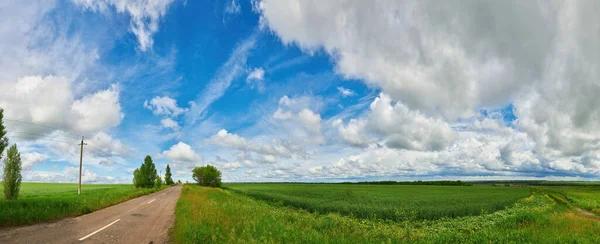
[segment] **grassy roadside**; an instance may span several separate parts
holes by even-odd
[[[405,242],[428,243],[483,243],[491,241],[497,243],[600,243],[600,221],[583,217],[558,204],[542,191],[535,191],[531,196],[518,201],[512,207],[489,214],[455,218],[445,218],[437,220],[411,221],[368,220],[345,216],[335,213],[317,214],[290,207],[275,205],[240,194],[225,190],[185,185],[176,208],[176,223],[170,234],[173,243],[365,243],[400,243]]]
[[[137,189],[131,185],[83,185],[82,195],[77,195],[77,184],[28,183],[23,183],[22,188],[21,195],[18,200],[5,201],[4,199],[0,200],[0,227],[12,226],[50,221],[72,216],[77,216],[95,211],[133,198],[152,193],[160,189]]]

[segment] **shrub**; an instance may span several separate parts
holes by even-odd
[[[193,179],[198,182],[199,185],[205,186],[216,187],[220,187],[221,185],[221,172],[215,167],[211,165],[205,165],[207,166],[197,167],[192,170],[193,174]]]

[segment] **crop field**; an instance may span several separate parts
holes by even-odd
[[[338,185],[291,185],[285,184],[255,185],[228,185],[232,190],[185,185],[176,207],[176,222],[170,234],[173,243],[381,243],[486,243],[491,241],[499,243],[600,243],[600,222],[597,216],[587,216],[571,210],[570,206],[549,196],[546,188],[496,187],[483,188],[467,187],[456,189],[444,186],[433,188],[426,186],[371,186],[367,188],[355,185],[356,189],[351,198],[341,199],[344,190],[337,189]],[[504,200],[496,198],[507,196],[511,197],[523,196],[495,212],[481,212],[477,215],[431,220],[426,219],[420,220],[413,219],[395,220],[371,217],[367,219],[345,214],[342,208],[358,204],[372,207],[361,210],[375,209],[379,206],[386,209],[385,204],[393,204],[400,209],[406,203],[414,210],[422,211],[419,206],[430,209],[437,204],[440,208],[453,207],[443,202],[449,200],[455,204],[462,203],[479,210],[482,205],[456,200],[459,196],[470,197],[470,201],[479,201],[469,194],[495,196],[489,202]],[[304,203],[317,203],[317,199],[321,197],[336,204],[330,205],[326,201],[318,202],[324,205],[331,206],[339,205],[342,210],[332,211],[305,210],[296,206],[275,201],[275,192],[279,197],[301,201],[303,195],[306,199]],[[266,201],[261,197],[255,198],[261,190],[273,197]],[[440,193],[445,197],[434,197]],[[420,204],[410,203],[417,200]]]
[[[22,183],[19,199],[8,201],[0,198],[0,226],[9,226],[23,224],[29,224],[58,219],[69,216],[76,216],[88,213],[130,199],[157,191],[154,189],[137,189],[132,185],[124,184],[120,185],[110,184],[103,185],[89,184],[82,185],[82,194],[77,196],[77,184],[39,183]]]
[[[302,209],[316,213],[337,213],[364,219],[374,218],[399,221],[404,220],[432,220],[451,217],[471,216],[494,212],[502,209],[531,194],[530,188],[522,187],[502,187],[474,186],[470,187],[454,186],[400,185],[355,185],[333,184],[227,184],[225,187],[258,199]]]

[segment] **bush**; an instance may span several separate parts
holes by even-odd
[[[193,179],[199,183],[197,184],[204,186],[217,187],[221,187],[221,172],[215,167],[211,165],[205,165],[207,166],[197,167],[192,170],[193,174]]]
[[[162,181],[161,177],[157,175],[156,177],[155,188],[160,188],[162,185]]]

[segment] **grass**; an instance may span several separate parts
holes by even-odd
[[[550,193],[550,194],[554,194],[555,197],[561,198],[574,205],[588,211],[596,214],[600,214],[600,187],[596,186],[559,186],[555,187],[537,187],[540,189]]]
[[[170,234],[173,243],[406,243],[546,243],[600,243],[600,223],[595,219],[586,217],[571,211],[565,205],[557,203],[544,189],[534,189],[531,195],[516,201],[507,208],[491,213],[453,218],[443,218],[435,220],[411,220],[397,221],[381,219],[364,219],[343,215],[337,212],[323,213],[315,213],[289,206],[280,205],[250,197],[234,191],[185,185],[176,208],[176,222]],[[349,202],[356,202],[359,198],[348,198]]]
[[[136,197],[151,193],[156,191],[156,189],[137,189],[131,185],[125,184],[119,185],[111,184],[101,185],[90,184],[82,185],[82,194],[77,196],[77,184],[39,183],[22,183],[20,193],[19,199],[9,201],[2,199],[0,201],[0,226],[2,227],[42,222],[49,221],[71,216],[76,216],[84,214],[116,204]]]
[[[432,220],[451,217],[471,216],[494,212],[502,209],[531,194],[531,190],[525,187],[503,188],[480,186],[465,187],[459,186],[392,185],[357,185],[335,184],[227,184],[225,187],[255,198],[286,206],[291,206],[316,213],[338,213],[364,219],[385,219],[398,221],[407,220]]]

